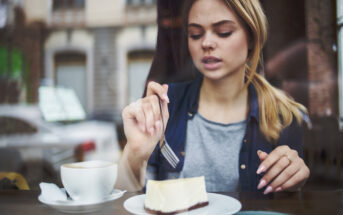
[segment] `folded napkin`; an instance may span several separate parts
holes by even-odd
[[[65,190],[58,187],[56,184],[50,183],[41,182],[39,185],[41,190],[41,198],[42,198],[46,201],[50,202],[54,202],[58,201],[60,202],[64,201],[64,203],[78,203],[74,201],[69,199],[68,200],[67,194]],[[108,196],[104,197],[104,199],[98,201],[106,201],[113,200],[117,198],[120,198],[126,191],[127,190],[120,191],[122,190],[114,190],[116,191],[112,193]]]
[[[67,195],[65,191],[59,188],[56,184],[50,183],[41,182],[39,185],[41,190],[41,195],[44,200],[51,201],[67,201]]]

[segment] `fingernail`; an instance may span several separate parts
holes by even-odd
[[[281,189],[283,188],[279,187],[275,189],[275,192],[279,192],[283,190]]]
[[[264,192],[265,195],[273,191],[273,188],[270,186],[268,186]]]
[[[259,174],[265,171],[265,168],[262,164],[258,169],[256,173]]]
[[[257,188],[259,189],[263,188],[266,184],[266,181],[263,179],[262,179],[259,184]]]
[[[168,97],[167,94],[164,94],[163,97],[165,101],[167,101],[168,104],[170,102]]]

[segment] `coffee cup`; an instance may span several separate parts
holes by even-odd
[[[74,201],[91,202],[97,202],[103,200],[106,196],[110,195],[114,188],[115,183],[117,178],[117,164],[107,161],[87,161],[83,162],[80,162],[64,164],[61,167],[61,178],[63,186],[70,196]]]

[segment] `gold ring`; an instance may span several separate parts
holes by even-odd
[[[286,155],[284,155],[289,161],[289,163],[292,163],[292,161],[287,153]]]

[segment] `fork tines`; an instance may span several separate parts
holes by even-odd
[[[166,141],[165,139],[164,141],[160,149],[161,149],[162,154],[171,165],[173,168],[177,168],[176,167],[179,162],[179,159],[178,158],[171,148],[170,147]]]
[[[162,136],[160,140],[160,149],[162,153],[162,154],[170,164],[173,168],[177,168],[176,167],[179,162],[179,160],[175,153],[173,151],[168,144],[165,139],[165,131],[164,124],[165,126],[164,119],[162,111],[162,103],[160,97],[157,95],[156,95],[159,99],[159,105],[161,117],[163,128],[163,132]]]

